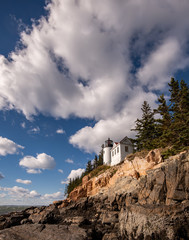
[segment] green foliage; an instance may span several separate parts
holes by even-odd
[[[130,161],[134,160],[135,157],[141,158],[145,158],[149,152],[148,150],[144,150],[140,151],[137,152],[133,153],[132,153],[128,155],[127,156],[127,160]]]
[[[132,130],[137,132],[136,139],[136,147],[138,151],[142,150],[143,149],[152,149],[154,146],[154,140],[157,136],[157,131],[155,123],[154,114],[146,100],[144,102],[141,109],[142,111],[142,118],[136,120],[136,124],[135,129],[132,129]]]
[[[170,129],[171,121],[171,115],[169,111],[169,107],[167,106],[165,98],[163,94],[158,98],[159,104],[159,105],[156,111],[155,109],[155,113],[159,113],[161,117],[161,118],[156,120],[157,124],[157,129],[159,138],[156,139],[159,141],[156,141],[157,145],[157,147],[165,147],[170,144],[173,136],[172,135],[172,130]]]
[[[91,161],[88,161],[85,172],[87,173],[85,174],[87,174],[91,172],[93,168]]]
[[[178,152],[175,150],[170,148],[165,150],[161,153],[162,158],[165,159],[169,158],[169,157],[174,155]]]
[[[102,149],[97,158],[96,154],[94,160],[93,165],[90,160],[89,162],[88,160],[85,172],[81,175],[81,176],[74,179],[70,179],[68,184],[65,189],[65,195],[67,195],[82,183],[82,178],[90,173],[94,176],[98,175],[98,173],[104,171],[109,168],[108,166],[104,166],[103,163],[103,158]]]
[[[189,139],[189,89],[187,85],[184,80],[181,80],[179,85],[179,82],[172,77],[169,86],[170,96],[169,105],[167,105],[165,98],[163,94],[158,98],[159,105],[157,109],[152,112],[148,103],[145,100],[141,108],[142,112],[142,118],[136,120],[136,124],[135,129],[131,129],[137,132],[135,141],[138,151],[145,149],[150,150],[157,147],[165,148],[167,146],[169,148],[162,153],[165,158],[171,155],[173,155],[186,149],[188,149]],[[160,116],[160,118],[155,120],[154,117],[154,113],[158,113]]]
[[[70,179],[69,182],[70,183],[66,186],[65,193],[65,194],[69,194],[72,190],[73,192],[73,189],[81,184],[83,175],[80,177],[78,177],[74,179]]]
[[[171,104],[170,105],[170,110],[172,114],[172,122],[170,126],[170,130],[172,131],[173,135],[172,142],[171,140],[172,150],[177,151],[181,151],[186,147],[188,146],[189,142],[189,89],[184,81],[185,80],[181,80],[180,85],[180,87],[178,81],[174,80],[172,77],[170,85],[169,83],[171,96],[170,100]]]
[[[93,166],[94,169],[98,167],[98,158],[96,154],[95,156]]]
[[[90,176],[93,177],[97,176],[101,174],[105,171],[111,167],[106,165],[102,165],[100,166],[99,166],[90,173]]]
[[[103,148],[99,154],[98,159],[98,166],[104,165],[103,164]]]

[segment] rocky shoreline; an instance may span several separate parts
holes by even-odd
[[[64,239],[77,240],[88,239],[117,240],[122,239],[135,240],[151,240],[185,240],[189,239],[189,152],[184,152],[165,161],[158,162],[150,169],[148,168],[144,174],[134,175],[120,174],[122,170],[124,166],[120,166],[116,174],[120,176],[117,179],[115,174],[112,178],[113,185],[110,178],[106,186],[101,188],[95,195],[80,197],[77,201],[70,199],[55,202],[47,207],[34,207],[26,209],[20,212],[14,212],[0,217],[0,240],[49,240],[60,240]],[[102,179],[105,179],[103,174]]]

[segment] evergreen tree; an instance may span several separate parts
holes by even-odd
[[[96,169],[98,166],[98,158],[96,154],[95,156],[93,165],[93,169]]]
[[[188,89],[186,82],[185,84],[184,80],[181,80],[180,84],[179,101],[179,107],[181,115],[181,118],[185,121],[187,122],[188,121],[189,109],[189,87]]]
[[[186,83],[182,80],[181,79],[180,86],[179,88],[179,82],[173,79],[172,77],[170,85],[169,83],[171,95],[170,101],[171,103],[172,119],[172,123],[170,127],[171,132],[172,131],[173,135],[172,142],[173,150],[176,152],[180,150],[184,150],[184,147],[188,146],[189,138],[189,126],[188,128],[189,122],[189,90]]]
[[[157,146],[162,147],[164,147],[171,143],[172,137],[172,132],[170,128],[172,122],[171,120],[171,116],[169,111],[169,107],[167,106],[166,101],[164,97],[164,94],[163,94],[158,98],[159,104],[157,111],[156,109],[155,112],[160,114],[161,115],[161,119],[156,120],[158,124],[156,125],[157,127],[157,133],[158,131],[156,142],[157,142]]]
[[[91,161],[88,161],[86,168],[86,172],[85,170],[86,174],[87,174],[91,172],[93,168],[92,167]]]
[[[103,164],[103,149],[102,149],[99,154],[98,159],[98,166],[104,165]]]
[[[154,114],[146,100],[144,102],[141,109],[142,111],[142,119],[137,119],[135,129],[132,129],[132,130],[137,132],[136,139],[136,144],[137,150],[148,149],[152,149],[154,146],[154,140],[157,136],[156,124],[155,123]]]
[[[176,140],[174,144],[176,148],[181,150],[182,149],[186,146],[188,145],[189,141],[189,90],[184,80],[181,80],[180,84],[180,88],[178,96],[179,100],[178,105],[178,109],[176,115],[175,113],[175,118],[173,122],[174,123],[173,126],[175,128],[176,132]]]
[[[168,84],[170,88],[169,90],[171,94],[170,103],[171,101],[170,110],[171,110],[173,119],[176,119],[179,111],[179,84],[178,80],[176,80],[173,78],[171,78],[171,82],[169,83]]]

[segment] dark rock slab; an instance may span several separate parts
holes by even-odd
[[[16,226],[9,229],[2,230],[0,233],[0,239],[3,240],[64,240],[62,239],[69,240],[87,240],[87,235],[85,230],[76,226],[71,226],[55,225],[51,225],[45,224],[47,225],[39,224],[25,224],[27,225]]]

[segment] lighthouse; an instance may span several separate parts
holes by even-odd
[[[107,141],[106,139],[103,150],[103,164],[107,165],[111,165],[111,150],[113,146],[113,142],[109,137]]]

